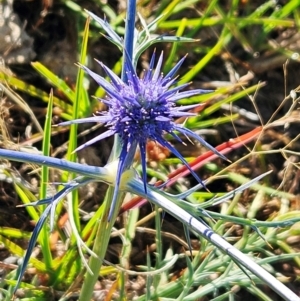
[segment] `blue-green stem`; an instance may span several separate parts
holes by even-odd
[[[106,196],[104,212],[102,217],[99,222],[95,242],[93,248],[93,252],[98,255],[98,258],[90,257],[89,264],[90,268],[94,274],[86,273],[85,278],[82,289],[80,293],[79,301],[91,300],[94,291],[94,287],[97,281],[99,276],[99,272],[106,254],[107,248],[109,241],[112,227],[116,218],[119,212],[114,210],[112,218],[108,222],[108,216],[110,208],[110,204],[109,200],[111,201],[113,196],[114,188],[109,186]],[[120,193],[118,197],[119,199],[123,199],[123,194]]]
[[[109,241],[112,228],[119,211],[124,196],[123,192],[118,194],[116,204],[114,210],[113,215],[109,220],[109,214],[114,194],[114,187],[109,187],[106,195],[105,202],[104,211],[99,223],[93,250],[94,253],[98,255],[98,258],[90,257],[89,266],[93,273],[94,274],[87,273],[80,294],[79,301],[91,300],[95,285],[98,279],[99,272],[102,265]],[[122,72],[122,79],[126,84],[127,78],[125,64],[125,59],[129,59],[132,60],[133,50],[136,8],[136,0],[129,0],[127,4],[127,10],[125,30]],[[118,159],[120,153],[121,145],[120,137],[115,134],[114,141],[114,145],[109,160],[110,162]]]
[[[86,176],[90,178],[95,178],[95,180],[102,181],[106,183],[111,184],[110,180],[109,171],[105,168],[101,167],[91,166],[70,162],[66,160],[40,155],[19,151],[8,150],[4,149],[0,149],[0,157],[9,160],[18,162],[31,163],[50,167],[55,168],[66,171],[77,173]]]
[[[179,199],[166,194],[153,187],[148,187],[147,194],[145,193],[142,182],[136,179],[130,179],[126,185],[126,190],[143,197],[146,198],[154,204],[157,205],[180,221],[192,230],[199,234],[220,250],[231,257],[231,259],[250,271],[265,283],[286,301],[300,301],[300,298],[282,283],[264,269],[249,257],[237,249],[216,233],[210,228],[188,212],[177,205],[176,203]],[[192,300],[198,299],[196,297]]]
[[[127,78],[125,64],[127,58],[131,60],[132,62],[133,57],[134,37],[135,27],[136,7],[136,0],[129,0],[127,3],[127,11],[126,18],[125,31],[124,44],[123,57],[122,78],[123,82],[127,82]]]
[[[134,37],[135,26],[136,8],[136,0],[129,0],[127,3],[127,10],[126,17],[125,32],[124,43],[123,54],[123,58],[121,78],[123,82],[127,83],[127,77],[125,65],[127,59],[133,60]],[[114,144],[110,158],[110,161],[116,160],[118,157],[120,153],[120,146],[121,144],[119,135],[115,135],[114,140]]]

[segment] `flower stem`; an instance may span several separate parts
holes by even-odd
[[[123,56],[122,71],[121,78],[123,82],[127,83],[127,77],[125,65],[127,59],[130,59],[132,61],[133,57],[134,39],[135,24],[136,8],[136,0],[128,0],[127,7],[125,26],[124,46],[123,49]],[[115,135],[114,137],[114,141],[113,148],[110,155],[109,162],[111,162],[117,159],[120,155],[121,143],[119,135]]]
[[[126,59],[130,59],[132,61],[133,57],[134,37],[135,27],[136,7],[136,0],[129,0],[127,6],[126,22],[125,27],[124,47],[123,54],[122,78],[123,82],[127,82],[127,76],[125,72],[126,70],[125,65]],[[127,56],[126,54],[125,52],[127,52]]]
[[[116,218],[118,214],[118,211],[114,211],[112,218],[108,222],[108,216],[114,191],[114,187],[109,187],[106,196],[104,212],[98,226],[95,242],[93,248],[93,252],[97,254],[99,258],[92,257],[91,255],[89,262],[89,266],[93,273],[93,275],[87,272],[85,278],[80,294],[79,301],[84,301],[91,300],[94,291],[94,287],[97,281],[99,276],[99,272],[103,262],[104,257],[105,257],[111,233],[111,230],[114,224]],[[120,193],[118,197],[123,198],[124,194]]]
[[[113,212],[112,218],[109,217],[110,208],[112,204],[115,187],[110,186],[106,194],[105,207],[102,217],[98,226],[97,233],[93,249],[93,252],[97,254],[99,258],[92,257],[90,258],[89,265],[94,275],[87,273],[86,274],[82,289],[80,293],[79,301],[91,300],[95,285],[98,279],[100,269],[102,265],[107,249],[110,237],[111,231],[119,211],[124,195],[123,193],[119,193],[117,197],[116,205]],[[134,41],[135,20],[136,10],[136,0],[128,0],[127,9],[125,31],[122,73],[122,79],[126,84],[127,78],[125,64],[127,59],[132,60]],[[121,144],[119,135],[115,135],[114,140],[114,145],[109,160],[109,162],[116,160],[120,155]]]
[[[0,149],[0,157],[13,161],[30,163],[37,164],[54,168],[70,172],[72,172],[87,176],[87,177],[94,178],[100,181],[110,184],[110,178],[108,170],[102,167],[90,166],[77,163],[70,162],[66,160],[41,155],[34,153],[30,153],[22,151],[16,151],[12,150]]]

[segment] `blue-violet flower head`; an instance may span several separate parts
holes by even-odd
[[[76,149],[79,150],[85,147],[110,136],[117,134],[120,136],[122,145],[117,173],[117,177],[115,185],[119,187],[121,176],[123,172],[131,165],[137,146],[140,150],[143,178],[145,192],[147,191],[146,186],[147,182],[146,167],[146,144],[148,139],[156,141],[168,149],[182,161],[200,183],[202,183],[200,179],[182,156],[163,136],[167,133],[174,137],[178,141],[183,142],[175,132],[177,132],[195,139],[221,157],[227,159],[199,136],[192,131],[179,124],[174,123],[174,119],[178,117],[188,117],[196,115],[185,111],[192,109],[200,104],[176,107],[176,101],[184,98],[209,92],[204,90],[198,89],[181,92],[188,84],[174,86],[176,79],[175,75],[178,70],[184,61],[185,57],[180,60],[167,75],[163,76],[161,70],[163,59],[163,52],[159,58],[154,71],[155,51],[151,59],[148,70],[146,70],[143,77],[139,78],[130,59],[126,57],[125,68],[128,82],[124,82],[107,67],[103,63],[98,62],[104,70],[110,81],[109,82],[99,75],[93,72],[84,66],[80,66],[108,93],[106,99],[99,99],[108,106],[108,111],[100,112],[98,116],[65,122],[59,125],[66,125],[75,123],[96,122],[103,123],[109,129]]]

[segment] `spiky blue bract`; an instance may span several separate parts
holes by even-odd
[[[110,80],[109,82],[99,75],[93,72],[84,66],[80,66],[106,91],[107,95],[105,99],[100,99],[109,109],[104,112],[100,112],[98,116],[77,120],[70,121],[61,123],[60,125],[67,125],[76,123],[95,122],[103,123],[109,130],[89,141],[76,149],[79,150],[98,141],[115,134],[119,135],[121,139],[122,145],[117,172],[115,187],[117,192],[120,182],[122,173],[131,165],[137,146],[138,146],[140,151],[144,186],[145,192],[147,192],[146,158],[146,144],[148,139],[156,141],[168,149],[182,161],[200,183],[202,183],[200,179],[177,150],[167,141],[163,137],[167,133],[173,136],[176,140],[181,141],[176,132],[192,137],[221,157],[227,159],[200,137],[190,130],[182,126],[175,123],[175,118],[194,116],[194,114],[185,111],[199,105],[190,105],[177,107],[176,102],[181,99],[209,92],[209,91],[198,89],[181,92],[188,84],[175,86],[176,79],[175,75],[184,61],[185,57],[181,59],[167,75],[163,76],[161,70],[163,59],[163,53],[159,56],[155,70],[155,51],[151,59],[148,70],[144,72],[144,76],[139,78],[129,57],[126,57],[125,68],[128,82],[124,82],[107,67],[103,63],[98,62],[101,66]],[[111,218],[115,203],[113,201],[109,216]]]

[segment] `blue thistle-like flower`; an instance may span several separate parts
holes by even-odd
[[[163,52],[159,58],[154,71],[155,51],[151,59],[149,68],[145,73],[143,77],[139,78],[130,59],[126,56],[125,69],[128,82],[124,82],[107,67],[102,62],[98,62],[104,70],[111,82],[109,82],[99,75],[93,72],[84,66],[80,66],[108,93],[106,99],[100,99],[109,109],[104,112],[100,112],[97,116],[70,121],[61,123],[60,125],[67,125],[75,123],[97,122],[102,123],[109,129],[106,132],[92,139],[75,150],[79,150],[96,142],[113,135],[117,134],[120,136],[122,145],[117,173],[116,183],[116,187],[119,187],[121,176],[123,172],[132,164],[133,157],[138,146],[140,151],[144,186],[145,192],[147,191],[146,158],[146,144],[148,139],[156,141],[168,149],[182,161],[200,183],[202,183],[200,179],[177,150],[167,141],[163,138],[164,134],[168,133],[181,143],[182,141],[175,131],[195,139],[203,145],[224,159],[227,159],[202,138],[190,130],[181,125],[175,123],[174,119],[178,117],[188,117],[196,115],[185,111],[200,105],[199,104],[176,107],[175,105],[178,100],[192,96],[209,92],[209,91],[198,89],[181,92],[189,83],[174,87],[177,77],[174,76],[184,61],[184,56],[165,77],[161,72],[163,58]],[[109,214],[109,218],[111,217],[114,204],[114,200]]]

